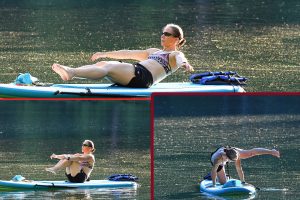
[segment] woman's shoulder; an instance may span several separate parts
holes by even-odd
[[[90,154],[89,161],[90,162],[94,163],[95,161],[95,156],[92,154]]]
[[[95,158],[94,154],[86,154],[84,155],[87,160],[95,160]]]
[[[170,54],[170,56],[179,57],[177,56],[181,57],[185,57],[185,56],[181,51],[175,50],[177,51],[172,51]]]

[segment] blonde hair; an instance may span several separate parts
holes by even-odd
[[[163,28],[170,27],[173,31],[173,33],[174,37],[178,37],[179,39],[178,48],[181,48],[186,42],[186,40],[185,40],[182,28],[178,25],[171,23],[169,24],[168,24]]]

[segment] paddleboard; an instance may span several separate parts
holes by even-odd
[[[221,185],[221,184],[217,182],[215,187],[212,187],[212,180],[205,180],[201,181],[200,186],[200,192],[207,193],[207,194],[219,196],[220,195],[251,195],[256,193],[256,189],[253,185],[246,183],[241,183],[241,181],[236,179],[230,179],[223,185]]]
[[[24,98],[60,98],[97,97],[150,97],[152,93],[162,93],[179,92],[186,93],[209,92],[246,92],[241,86],[227,85],[206,85],[196,84],[189,82],[173,82],[171,83],[159,83],[149,88],[130,88],[118,86],[113,86],[110,84],[55,84],[48,86],[23,86],[12,84],[0,84],[0,97],[7,98],[13,98],[17,97]]]
[[[82,183],[74,183],[66,181],[15,181],[9,180],[11,181],[0,180],[0,191],[15,190],[27,189],[32,190],[47,189],[75,189],[79,188],[83,189],[90,188],[134,188],[136,189],[138,184],[136,182],[128,181],[120,181],[98,180],[93,180]]]

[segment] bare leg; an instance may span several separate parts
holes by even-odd
[[[218,182],[221,184],[225,184],[227,181],[225,170],[225,168],[224,170],[225,166],[223,166],[222,170],[218,172],[217,171]]]
[[[80,164],[77,162],[72,162],[70,166],[68,167],[66,167],[66,173],[69,174],[74,177],[75,176],[80,172],[81,168]]]
[[[62,80],[66,81],[70,80],[76,76],[85,78],[94,79],[98,79],[102,78],[107,75],[107,71],[106,70],[95,65],[88,65],[77,68],[73,68],[65,66],[58,64],[54,64],[53,63],[52,68],[57,74],[59,74],[62,79]]]
[[[60,160],[55,166],[48,168],[45,169],[46,171],[51,172],[55,174],[56,174],[57,171],[61,169],[63,169],[69,167],[72,163],[71,161],[65,160]]]
[[[79,77],[91,79],[100,79],[106,76],[110,77],[113,82],[118,83],[125,85],[129,83],[129,82],[134,76],[134,69],[132,65],[127,63],[122,63],[114,61],[103,61],[97,63],[93,65],[88,65],[76,68],[73,68],[65,66],[58,64],[53,64],[52,68],[64,81],[71,80],[74,76]]]
[[[241,159],[245,159],[256,156],[261,155],[271,155],[279,158],[280,156],[280,152],[274,149],[271,150],[263,148],[252,148],[254,149],[246,150],[239,150],[240,156]]]

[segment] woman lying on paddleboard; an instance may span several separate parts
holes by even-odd
[[[94,166],[95,160],[93,153],[95,151],[94,144],[91,140],[85,140],[82,145],[82,154],[76,153],[78,154],[67,154],[57,155],[53,154],[49,157],[52,159],[57,159],[61,160],[54,166],[49,168],[44,169],[47,171],[51,172],[55,174],[58,170],[63,169],[67,170],[66,171],[66,175],[69,181],[72,182],[78,183],[82,183],[89,179],[89,178]]]
[[[106,77],[118,85],[135,88],[148,88],[162,80],[182,66],[185,70],[190,72],[193,71],[193,67],[188,62],[183,53],[179,51],[179,48],[183,46],[186,41],[184,37],[182,29],[178,25],[172,24],[168,24],[163,28],[163,32],[161,36],[161,42],[162,50],[155,48],[151,48],[144,50],[123,50],[107,52],[98,52],[93,55],[91,59],[94,61],[101,58],[126,59],[136,60],[140,62],[132,64],[114,61],[100,61],[95,64],[74,68],[69,67],[58,64],[53,64],[52,69],[65,81],[71,80],[72,78],[77,77],[92,79],[100,79]]]
[[[221,147],[211,154],[211,162],[213,166],[212,168],[211,175],[214,187],[216,183],[216,179],[218,176],[218,181],[222,184],[226,184],[226,179],[225,166],[227,162],[234,162],[239,177],[242,182],[245,182],[244,175],[241,165],[241,160],[249,158],[260,155],[270,155],[280,158],[280,152],[274,149],[271,150],[263,148],[255,148],[248,150],[244,150],[239,148],[233,147]]]

